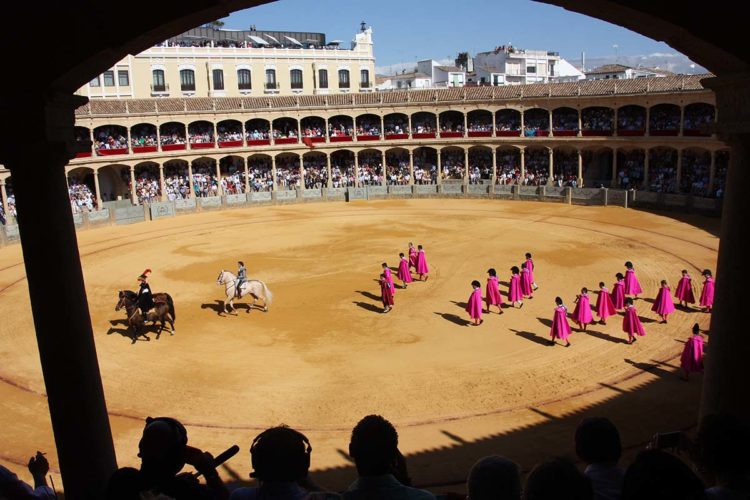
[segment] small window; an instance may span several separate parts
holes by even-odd
[[[100,87],[100,79],[98,75],[97,77],[96,77],[90,81],[89,86],[92,87]]]
[[[109,70],[111,71],[105,71],[103,74],[103,78],[104,86],[108,87],[112,87],[115,86],[114,77],[114,71]]]
[[[537,71],[537,70],[536,66],[527,66],[526,70],[528,74],[529,73],[534,73],[534,75]]]
[[[362,69],[360,72],[360,86],[363,88],[368,88],[370,87],[369,74],[369,70],[367,69]]]
[[[126,87],[130,86],[129,81],[129,72],[126,70],[118,70],[118,82],[119,86]]]
[[[224,90],[224,86],[223,69],[214,69],[212,72],[213,82],[213,86],[214,90]]]
[[[276,73],[275,69],[268,69],[265,71],[266,79],[266,88],[269,89],[275,89],[277,88],[276,77]]]
[[[302,70],[298,69],[294,69],[290,71],[291,89],[303,89],[303,74]]]
[[[320,69],[319,72],[319,88],[323,89],[327,89],[328,87],[328,71],[325,69]]]
[[[349,70],[343,69],[342,69],[338,71],[339,84],[339,88],[350,88]]]
[[[195,91],[195,74],[193,70],[189,69],[180,70],[181,88],[182,91]]]
[[[251,74],[250,70],[246,69],[241,69],[237,71],[238,81],[238,90],[251,90],[252,86],[251,85]]]
[[[166,90],[164,70],[158,69],[152,71],[152,90],[155,92],[165,92]]]

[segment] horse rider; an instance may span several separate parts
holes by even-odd
[[[238,267],[237,279],[235,287],[236,291],[236,297],[241,299],[241,288],[243,283],[247,281],[247,275],[245,266],[243,261],[238,261],[239,269]]]
[[[137,302],[138,308],[136,312],[145,315],[154,305],[152,293],[147,280],[150,273],[152,272],[151,269],[147,269],[137,278],[140,283],[140,287],[137,296]]]

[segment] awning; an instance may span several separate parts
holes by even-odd
[[[259,45],[269,45],[267,41],[257,36],[249,35],[247,35],[253,42]]]
[[[302,46],[304,45],[299,41],[294,38],[289,36],[286,36],[284,37],[295,45]]]
[[[266,34],[265,36],[274,42],[275,44],[282,45],[281,42],[274,37],[270,35]]]

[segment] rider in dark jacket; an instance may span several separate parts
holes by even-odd
[[[239,264],[236,286],[235,285],[236,291],[235,291],[237,299],[241,297],[242,287],[243,283],[247,281],[247,275],[245,266],[243,261],[238,261],[238,266]]]
[[[150,269],[146,269],[138,278],[140,285],[137,298],[138,307],[141,313],[145,315],[154,305],[152,293],[149,285],[147,281],[148,275],[151,271]]]

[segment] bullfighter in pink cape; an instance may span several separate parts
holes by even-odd
[[[410,270],[409,261],[405,257],[404,252],[399,254],[400,259],[398,272],[397,273],[397,277],[402,281],[404,290],[407,288],[407,284],[413,281]]]
[[[710,313],[712,309],[714,298],[715,285],[711,270],[705,269],[702,274],[705,279],[700,297],[699,303],[702,308],[704,308],[704,311]]]
[[[695,323],[692,330],[692,336],[686,342],[681,357],[680,365],[683,373],[681,379],[688,381],[690,373],[702,373],[704,369],[703,358],[703,351],[704,343],[703,339],[700,335],[700,328],[697,322]]]
[[[624,288],[624,295],[633,295],[637,300],[638,295],[642,293],[642,289],[638,280],[636,276],[634,268],[632,262],[628,261],[624,264],[626,268]]]
[[[623,309],[625,304],[624,301],[624,276],[620,273],[616,273],[616,281],[613,285],[611,296],[612,301],[616,310]]]
[[[410,267],[414,267],[416,270],[417,264],[417,250],[414,246],[412,242],[409,242],[408,246],[409,260],[409,265]]]
[[[383,313],[389,312],[392,308],[394,304],[393,288],[391,284],[384,274],[380,275],[381,298],[384,308]]]
[[[502,307],[502,296],[500,293],[496,270],[494,268],[490,268],[487,272],[489,276],[487,280],[486,289],[486,295],[485,299],[487,307],[487,313],[490,314],[490,306],[494,305],[498,307],[499,314],[503,314]]]
[[[595,308],[602,324],[606,325],[606,318],[616,314],[616,310],[610,294],[603,281],[598,284],[600,289]]]
[[[593,316],[591,312],[590,301],[588,293],[588,289],[585,287],[581,289],[581,294],[576,296],[575,302],[576,306],[573,312],[572,318],[578,325],[580,330],[585,331],[588,324],[593,322]]]
[[[558,338],[566,342],[565,347],[569,347],[571,345],[568,338],[571,333],[571,328],[568,322],[567,313],[567,309],[563,304],[563,300],[559,297],[555,298],[556,307],[554,311],[553,321],[550,332],[551,339],[550,341],[550,345],[555,345],[555,339]]]
[[[680,305],[687,309],[689,305],[695,303],[695,298],[692,283],[692,279],[687,270],[682,270],[682,274],[675,292],[675,298],[677,298]]]
[[[385,262],[381,264],[383,269],[383,274],[388,281],[389,281],[392,292],[395,296],[395,287],[393,278],[391,270]]]
[[[637,314],[637,312],[633,304],[633,299],[629,297],[625,299],[625,315],[624,315],[622,328],[628,335],[628,343],[631,344],[636,341],[635,335],[641,336],[645,336],[646,333]]]
[[[651,309],[653,311],[662,317],[662,323],[667,323],[668,315],[675,311],[675,308],[671,294],[671,290],[666,280],[662,280],[661,285]]]
[[[510,280],[508,295],[508,299],[511,304],[514,308],[517,301],[519,304],[519,308],[523,308],[523,297],[521,289],[520,276],[520,271],[517,266],[513,266],[511,269],[512,274]]]
[[[416,271],[419,275],[419,279],[422,281],[427,281],[428,277],[429,270],[426,259],[424,251],[422,245],[418,245],[417,259],[416,264]]]
[[[532,254],[527,252],[525,255],[526,261],[525,261],[527,270],[528,269],[531,282],[533,290],[539,289],[535,281],[534,275],[534,271],[535,267],[532,258]]]
[[[521,264],[520,277],[521,288],[521,292],[524,297],[533,298],[532,281],[526,264],[525,262]]]
[[[471,284],[473,289],[472,293],[469,298],[465,309],[469,314],[470,317],[473,321],[473,325],[476,326],[480,325],[484,321],[481,319],[482,309],[482,304],[481,283],[475,279]]]

